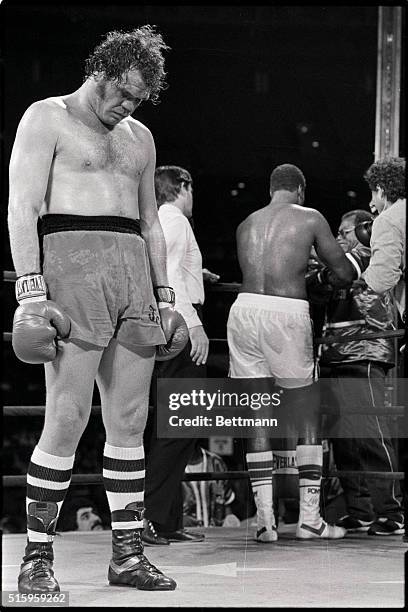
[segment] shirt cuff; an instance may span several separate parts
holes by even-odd
[[[379,284],[377,284],[375,278],[370,274],[369,267],[361,276],[361,277],[366,283],[371,290],[378,294],[384,293],[388,289],[386,288],[385,288]]]
[[[201,326],[203,325],[195,309],[193,313],[188,312],[188,313],[185,312],[183,308],[179,308],[176,303],[175,309],[183,316],[183,317],[186,322],[187,326],[189,329],[200,325]]]

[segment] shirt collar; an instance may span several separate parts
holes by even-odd
[[[165,203],[167,204],[162,204],[159,209],[159,211],[161,210],[166,212],[170,212],[174,215],[184,216],[181,210],[176,206],[170,203]]]

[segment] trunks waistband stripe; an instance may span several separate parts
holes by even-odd
[[[294,298],[290,298],[279,296],[260,294],[242,292],[238,294],[236,302],[241,305],[251,305],[273,311],[280,311],[286,313],[302,314],[309,315],[309,302],[306,300]]]
[[[107,231],[134,234],[141,235],[140,220],[117,216],[89,216],[65,214],[47,214],[38,219],[38,232],[39,236],[59,232],[78,230],[87,231]]]

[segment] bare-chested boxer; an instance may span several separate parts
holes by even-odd
[[[172,307],[175,298],[167,280],[165,243],[157,213],[154,188],[155,146],[150,130],[130,116],[144,100],[156,101],[165,82],[164,53],[168,48],[155,28],[147,25],[128,32],[110,32],[87,59],[84,83],[73,93],[38,101],[28,108],[19,124],[10,163],[9,228],[13,260],[17,275],[16,292],[19,303],[14,322],[13,343],[17,355],[27,362],[45,362],[46,404],[44,428],[29,464],[27,482],[27,515],[28,541],[19,577],[19,592],[45,592],[60,591],[53,573],[53,535],[61,506],[70,482],[76,448],[89,419],[95,378],[99,389],[106,437],[103,462],[103,478],[111,513],[113,551],[108,576],[110,584],[131,586],[145,590],[174,590],[177,584],[146,560],[143,551],[144,450],[142,437],[147,416],[149,388],[157,344],[162,346],[181,322]],[[64,339],[54,344],[55,328]]]
[[[230,376],[236,378],[262,378],[273,377],[280,388],[285,389],[284,400],[296,416],[296,423],[290,426],[297,440],[296,457],[299,472],[300,514],[296,534],[300,539],[344,537],[346,531],[336,526],[329,525],[321,518],[319,505],[323,455],[319,432],[319,396],[315,383],[315,370],[312,329],[307,298],[305,276],[312,246],[328,268],[322,272],[335,283],[350,283],[356,271],[337,243],[325,218],[316,210],[304,207],[305,181],[303,173],[295,165],[285,164],[273,170],[270,180],[271,203],[252,214],[239,225],[237,232],[238,257],[243,277],[239,295],[230,310],[227,327],[230,362]],[[255,539],[260,542],[276,541],[277,535],[273,505],[272,482],[273,455],[267,433],[260,430],[257,438],[248,440],[247,462],[257,509],[257,533]]]

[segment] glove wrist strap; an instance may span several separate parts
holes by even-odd
[[[17,278],[15,286],[15,292],[16,298],[19,304],[32,302],[47,301],[47,287],[43,275],[36,273],[28,273]]]
[[[175,301],[175,293],[173,288],[168,286],[156,286],[154,289],[154,294],[157,302],[162,303],[167,303],[174,307]]]

